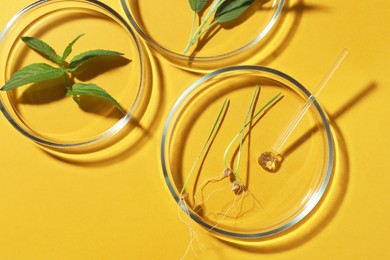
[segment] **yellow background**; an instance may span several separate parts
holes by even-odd
[[[337,168],[328,192],[317,209],[302,223],[282,236],[246,244],[231,243],[220,240],[196,227],[205,250],[197,252],[199,259],[390,259],[390,249],[388,244],[390,213],[389,196],[390,174],[387,166],[390,128],[389,105],[390,87],[389,16],[390,2],[381,0],[363,1],[341,0],[315,1],[291,0],[286,3],[277,39],[269,49],[270,55],[259,64],[269,66],[289,74],[312,90],[344,47],[349,50],[349,55],[319,98],[330,117],[336,136],[338,147]],[[180,93],[201,75],[187,72],[171,65],[160,55],[150,50],[154,72],[150,101],[140,122],[146,131],[136,130],[130,135],[140,139],[128,149],[120,149],[122,154],[103,162],[85,163],[64,161],[48,154],[22,136],[1,115],[0,122],[0,259],[178,259],[183,255],[189,240],[188,229],[177,217],[177,207],[166,186],[161,171],[159,150],[164,122],[171,107]],[[22,0],[14,1],[2,0],[0,4],[0,25],[2,29],[15,13],[33,1]],[[124,16],[119,0],[103,0],[107,3]],[[190,251],[187,258],[192,259],[195,255]]]

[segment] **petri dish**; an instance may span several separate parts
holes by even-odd
[[[219,68],[223,64],[232,63],[236,64],[241,61],[247,58],[248,50],[260,45],[270,36],[270,33],[275,26],[280,15],[285,1],[283,0],[276,0],[256,1],[240,16],[235,20],[219,24],[213,27],[209,30],[186,52],[184,52],[190,37],[194,19],[194,13],[191,8],[188,1],[170,0],[158,5],[152,0],[121,0],[123,8],[133,26],[140,36],[151,46],[162,54],[170,61],[176,65],[192,70],[207,70]],[[206,20],[207,13],[211,8],[212,4],[210,2],[197,16],[195,31],[199,24]],[[205,28],[210,24],[206,23]]]
[[[42,1],[29,5],[17,13],[8,23],[0,36],[0,83],[2,87],[12,74],[24,67],[33,63],[46,63],[55,67],[56,65],[27,46],[21,40],[21,36],[29,36],[38,38],[49,44],[60,56],[68,44],[78,35],[85,34],[73,46],[72,52],[69,56],[68,62],[76,55],[90,50],[103,49],[116,51],[125,54],[120,57],[98,57],[85,63],[73,74],[72,78],[75,83],[93,83],[106,90],[124,108],[125,114],[121,112],[108,102],[101,99],[90,97],[81,97],[79,101],[81,105],[76,104],[72,98],[65,96],[64,78],[26,85],[9,91],[0,91],[0,104],[3,114],[14,127],[25,136],[43,147],[63,151],[79,151],[93,149],[102,149],[120,137],[120,133],[124,133],[137,110],[143,96],[144,88],[144,52],[135,34],[127,22],[116,12],[108,6],[98,1],[62,0]]]
[[[334,152],[333,138],[325,112],[315,99],[291,135],[280,150],[280,166],[270,172],[259,165],[259,158],[262,153],[268,151],[283,132],[286,125],[312,94],[296,80],[284,73],[267,67],[257,66],[235,66],[217,70],[200,78],[185,90],[171,109],[165,124],[161,146],[161,159],[163,172],[166,183],[179,208],[196,222],[215,235],[224,238],[250,239],[268,237],[289,229],[307,216],[316,206],[323,196],[333,172]]]

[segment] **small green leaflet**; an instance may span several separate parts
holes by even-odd
[[[68,56],[69,56],[72,51],[72,48],[73,46],[79,38],[83,36],[85,34],[81,34],[79,35],[68,45],[64,51],[63,55],[61,59],[62,59],[62,62],[64,62]]]
[[[52,79],[58,78],[64,75],[67,72],[62,68],[56,68],[44,63],[36,63],[27,66],[21,69],[14,73],[11,77],[1,89],[1,90],[6,91],[22,86],[27,84],[32,83],[40,82]]]
[[[78,102],[75,98],[77,96],[81,96],[86,95],[98,97],[103,99],[109,102],[119,109],[123,114],[126,114],[126,112],[116,100],[108,93],[102,88],[95,84],[89,83],[91,84],[76,83],[72,86],[72,90],[68,90],[67,95],[67,96],[71,96],[74,97],[75,101]]]
[[[227,0],[223,2],[223,3],[217,10],[214,18],[218,23],[222,23],[234,20],[247,10],[250,6],[255,0]]]
[[[208,0],[189,0],[189,5],[190,3],[191,8],[194,12],[198,12],[202,10],[206,5],[208,2]]]
[[[96,57],[105,56],[121,56],[124,54],[115,51],[105,50],[90,50],[75,56],[71,61],[68,67],[68,71],[73,72],[77,70],[83,63]]]
[[[24,42],[30,47],[40,53],[46,56],[51,60],[56,63],[60,65],[62,65],[62,57],[57,54],[48,44],[41,40],[33,37],[29,37],[25,36],[21,38],[23,42]]]

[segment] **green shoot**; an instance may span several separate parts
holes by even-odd
[[[201,157],[208,144],[211,139],[214,132],[217,128],[218,123],[222,117],[223,113],[224,112],[229,100],[226,98],[217,116],[206,140],[194,163],[193,164],[186,179],[180,192],[180,199],[182,199],[184,192],[193,173],[197,164]]]
[[[246,122],[239,132],[238,132],[232,140],[228,145],[224,153],[224,158],[223,156],[224,164],[225,168],[229,168],[227,161],[227,157],[228,153],[235,142],[245,130],[246,127],[251,124],[251,122],[257,118],[264,110],[272,104],[280,97],[281,93],[279,93],[276,95],[271,99],[262,107],[261,106],[260,110],[256,112],[250,120]],[[237,172],[236,174],[236,180],[238,177]]]
[[[0,90],[7,91],[32,83],[36,83],[54,79],[64,77],[66,90],[67,90],[66,96],[71,96],[76,103],[80,105],[79,97],[87,95],[97,97],[107,101],[113,105],[124,114],[126,114],[126,112],[116,100],[107,92],[102,88],[92,83],[87,84],[77,83],[71,84],[71,77],[68,75],[77,71],[79,67],[88,61],[97,57],[108,56],[122,56],[123,54],[118,52],[107,50],[89,50],[73,57],[69,63],[65,61],[71,53],[73,46],[79,38],[80,38],[85,34],[80,34],[71,42],[70,42],[64,51],[62,56],[58,55],[50,45],[43,41],[37,38],[24,36],[20,38],[24,43],[32,49],[58,65],[60,67],[54,67],[48,64],[42,63],[35,63],[27,66],[15,72]]]
[[[238,152],[238,156],[235,171],[235,179],[238,180],[241,157],[241,153],[243,144],[243,140],[245,135],[245,131],[242,131],[241,134],[239,148]],[[248,120],[249,114],[253,107],[254,101],[259,90],[259,85],[257,85],[252,96],[252,98],[250,104],[248,108],[242,129],[245,129],[245,126]]]
[[[225,169],[222,178],[228,177],[234,173],[236,181],[238,181],[238,172],[242,146],[243,146],[244,132],[247,126],[261,114],[265,109],[271,105],[280,97],[281,93],[277,94],[271,99],[258,111],[249,119],[249,115],[254,105],[255,98],[257,94],[260,89],[261,88],[257,85],[252,97],[246,116],[243,127],[240,130],[229,144],[225,151],[224,156],[224,163]],[[209,133],[207,138],[195,160],[185,180],[180,192],[179,196],[180,200],[185,200],[189,194],[183,194],[189,182],[202,155],[211,139],[226,108],[227,104],[229,100],[227,98],[223,104],[219,112]],[[235,142],[241,135],[239,152],[238,154],[239,158],[238,158],[235,172],[232,171],[228,165],[227,160],[227,155],[229,151]],[[214,179],[210,179],[202,185],[202,189],[210,182],[216,181]],[[243,189],[240,185],[239,189]],[[240,183],[236,183],[237,186]]]

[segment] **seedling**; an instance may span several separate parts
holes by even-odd
[[[179,209],[182,208],[186,214],[185,215],[185,219],[181,218],[180,212],[178,212],[179,219],[184,223],[185,223],[189,230],[190,236],[190,241],[185,253],[184,257],[188,252],[192,246],[195,239],[198,240],[197,235],[193,228],[192,229],[191,223],[189,218],[190,214],[188,204],[187,202],[189,194],[184,192],[191,177],[193,174],[196,166],[201,158],[215,131],[218,127],[218,125],[228,104],[229,100],[226,98],[218,114],[216,119],[206,140],[203,146],[191,168],[189,173],[187,177],[179,194]]]
[[[242,198],[250,193],[245,184],[241,180],[239,174],[242,150],[246,127],[247,129],[255,119],[262,115],[264,111],[277,101],[280,98],[281,94],[280,92],[271,99],[259,110],[250,118],[249,117],[250,113],[253,109],[255,98],[259,93],[261,87],[256,86],[249,106],[246,115],[243,126],[230,142],[225,150],[223,158],[224,165],[224,169],[221,175],[216,177],[207,179],[200,187],[199,189],[202,194],[207,185],[221,181],[226,178],[230,178],[232,192],[236,195],[242,195]],[[237,155],[236,165],[233,170],[229,164],[227,159],[229,152],[233,146],[237,141],[238,138],[240,138]],[[194,207],[195,208],[201,209],[201,205],[206,201],[202,198],[201,202]],[[227,214],[232,208],[232,205],[226,212],[220,212],[225,218]],[[236,199],[234,199],[234,206]],[[196,196],[195,192],[194,199]]]
[[[80,34],[71,42],[68,45],[61,56],[57,54],[51,46],[45,42],[37,38],[24,36],[20,38],[24,43],[35,51],[47,58],[59,66],[57,67],[44,63],[35,63],[22,68],[14,73],[1,89],[3,91],[9,91],[31,83],[36,83],[63,77],[65,82],[66,96],[72,97],[75,102],[81,106],[80,96],[94,96],[107,101],[116,107],[121,113],[126,114],[126,112],[118,102],[107,92],[102,88],[95,84],[91,83],[72,83],[73,79],[72,74],[76,72],[80,67],[88,61],[97,57],[108,56],[121,56],[124,54],[115,51],[98,49],[96,50],[90,50],[77,55],[72,58],[69,63],[66,60],[71,53],[73,46],[84,34]]]
[[[270,107],[275,104],[280,97],[280,93],[276,95],[251,116],[250,115],[253,110],[256,98],[260,92],[260,88],[258,85],[254,91],[253,95],[246,113],[244,121],[240,130],[234,137],[227,146],[223,156],[224,168],[221,174],[213,178],[206,179],[193,194],[193,205],[192,209],[198,214],[202,215],[202,209],[205,202],[215,193],[220,190],[215,190],[205,199],[202,193],[208,184],[220,182],[227,178],[229,178],[231,185],[227,186],[232,190],[232,194],[235,196],[230,206],[225,210],[213,213],[217,215],[221,215],[225,219],[228,215],[235,207],[238,201],[242,202],[247,195],[251,195],[245,184],[240,179],[239,173],[242,149],[244,141],[246,135],[245,130],[249,127],[249,131],[252,122],[261,115],[264,115],[265,109]],[[226,116],[228,111],[227,103],[230,101],[226,98],[220,109],[208,135],[185,180],[179,194],[179,208],[183,209],[186,215],[190,215],[189,204],[189,193],[186,192],[189,181],[193,177],[197,165],[202,157],[205,150],[211,145],[211,141],[215,135],[216,130],[222,125],[224,116]],[[236,164],[233,171],[229,163],[227,158],[230,150],[237,141],[239,137],[239,140]],[[191,226],[189,218],[184,219],[180,217],[180,211],[179,214],[179,218],[186,224],[189,229],[190,235],[190,243],[187,249],[186,254],[192,246],[192,242],[197,238],[195,231]],[[196,201],[196,196],[199,192],[202,194],[199,202]],[[211,228],[214,228],[219,224],[217,223]],[[252,198],[258,206],[258,204],[252,196]]]

